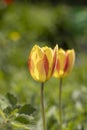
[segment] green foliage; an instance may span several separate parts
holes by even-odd
[[[15,106],[17,104],[17,100],[16,97],[9,93],[8,92],[6,96],[9,102],[12,106]]]
[[[23,106],[19,109],[19,113],[21,114],[30,115],[36,110],[29,104],[27,104]]]
[[[32,114],[37,110],[30,105],[31,104],[26,104],[22,106],[22,105],[18,103],[17,99],[13,94],[9,93],[7,93],[6,96],[6,98],[8,101],[7,107],[1,109],[0,107],[0,129],[4,130],[5,129],[11,129],[11,130],[16,127],[16,128],[20,129],[19,128],[28,130],[33,128],[31,127],[34,127],[33,124],[34,126],[33,121],[34,123],[34,118]]]
[[[21,123],[26,124],[30,124],[30,122],[29,118],[26,117],[28,116],[22,115],[21,115],[17,117],[16,116],[15,120]]]

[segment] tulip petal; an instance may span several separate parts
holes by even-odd
[[[51,73],[52,75],[57,64],[58,52],[58,45],[56,45],[54,49],[53,60],[52,71]]]
[[[42,59],[37,63],[36,68],[35,74],[37,74],[37,80],[43,82],[46,80],[46,73],[44,67],[43,59]]]
[[[36,81],[37,79],[37,78],[35,74],[34,75],[35,71],[35,67],[32,59],[30,58],[29,57],[28,63],[28,67],[32,76]]]
[[[38,79],[39,76],[37,75],[39,75],[38,72],[38,71],[36,67],[37,63],[43,58],[43,53],[40,47],[36,45],[32,48],[32,49],[30,53],[29,60],[28,61],[28,65],[30,72],[32,76],[35,80],[39,80]]]
[[[59,59],[57,60],[56,69],[59,73],[60,71],[60,64]]]
[[[46,78],[48,76],[49,68],[49,63],[46,55],[44,55],[43,64],[44,62],[44,67],[46,75]]]
[[[66,52],[65,59],[65,63],[64,68],[64,72],[66,72],[68,68],[69,64],[69,56]]]
[[[67,73],[71,72],[72,69],[75,61],[75,52],[72,48],[72,50],[69,50],[67,51],[69,63],[68,64]]]
[[[43,54],[42,49],[38,46],[36,45],[32,48],[31,55],[34,62],[35,64],[37,60],[38,61],[43,58]]]
[[[62,49],[60,49],[58,55],[59,62],[60,66],[60,70],[63,70],[64,69],[65,61],[65,51]]]
[[[29,70],[33,72],[34,72],[34,65],[33,61],[29,56],[28,64]]]
[[[47,56],[47,61],[49,65],[47,65],[48,67],[47,80],[51,77],[52,68],[53,62],[53,50],[52,49],[47,47],[44,47],[42,48],[46,56],[45,58],[46,58]],[[45,59],[45,60],[46,60],[46,59]]]
[[[53,50],[52,49],[47,47],[44,47],[42,48],[44,52],[47,57],[49,64],[50,68],[51,67],[53,60]]]
[[[58,59],[56,65],[53,76],[57,78],[58,76],[59,78],[60,66],[59,61]]]

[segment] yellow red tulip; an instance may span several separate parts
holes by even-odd
[[[48,47],[47,46],[43,47],[42,48],[37,45],[34,45],[30,53],[28,61],[28,66],[31,76],[37,81],[44,82],[51,78],[52,74],[53,74],[56,63],[57,55],[58,48],[57,44],[55,48],[54,49],[54,50]]]
[[[54,77],[59,78],[57,77],[61,78],[67,76],[71,71],[73,67],[75,59],[75,53],[74,49],[72,49],[65,51],[63,49],[59,49],[58,52],[57,62],[54,73]]]

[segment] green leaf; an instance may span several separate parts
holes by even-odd
[[[4,109],[4,112],[7,113],[5,114],[9,116],[9,118],[14,117],[15,117],[16,113],[17,115],[18,109],[19,108],[14,108],[10,106],[8,106],[8,107]]]
[[[10,114],[12,111],[13,110],[11,106],[7,106],[3,111],[7,114]]]
[[[15,106],[17,103],[17,98],[12,94],[11,93],[7,93],[7,95],[6,96],[9,102],[12,106]]]
[[[30,122],[29,117],[25,115],[17,115],[19,116],[15,118],[15,121],[17,121],[24,124],[29,124]]]
[[[18,113],[28,115],[34,114],[33,113],[37,110],[30,105],[30,104],[26,104],[20,108],[18,112]]]

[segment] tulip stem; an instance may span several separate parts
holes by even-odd
[[[42,114],[43,126],[43,130],[47,130],[46,127],[45,115],[44,102],[44,83],[42,81],[41,86],[41,104]]]
[[[60,130],[62,130],[62,78],[60,78],[59,85],[59,121],[60,125],[59,126]]]

